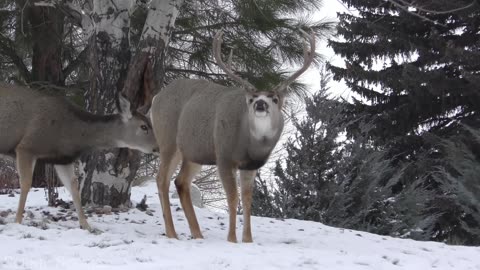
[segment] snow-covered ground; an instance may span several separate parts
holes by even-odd
[[[94,214],[88,222],[103,233],[94,234],[78,229],[78,222],[74,220],[75,214],[61,212],[61,208],[47,208],[43,190],[31,190],[27,203],[26,216],[22,225],[14,224],[14,213],[10,213],[3,221],[7,225],[0,225],[0,269],[119,269],[196,269],[322,269],[329,270],[344,269],[348,270],[365,269],[407,269],[411,270],[440,269],[480,269],[480,248],[455,246],[429,242],[420,242],[386,237],[360,232],[333,228],[318,223],[295,220],[281,220],[254,217],[252,222],[255,244],[233,244],[226,241],[228,221],[226,214],[211,212],[205,209],[197,209],[197,214],[205,239],[201,240],[189,240],[189,230],[178,200],[172,199],[172,206],[176,228],[181,240],[168,239],[163,235],[164,229],[155,183],[150,183],[143,187],[135,187],[132,196],[134,201],[138,202],[147,194],[147,203],[153,212],[153,216],[136,209],[121,213],[101,216]],[[18,196],[11,197],[0,195],[0,211],[16,210]],[[56,222],[46,217],[50,215],[65,215],[65,220]],[[70,196],[61,188],[60,196],[70,201]],[[237,234],[241,240],[241,218],[239,215],[239,226]]]

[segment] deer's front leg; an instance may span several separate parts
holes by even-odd
[[[251,214],[252,196],[254,185],[254,181],[256,174],[256,170],[251,171],[240,171],[241,196],[243,211],[244,222],[243,226],[243,230],[242,241],[248,243],[253,242],[251,230],[251,218],[250,220]]]
[[[219,164],[218,169],[221,180],[226,193],[229,213],[229,228],[227,240],[230,242],[237,243],[236,230],[236,220],[238,200],[237,185],[235,175],[235,169],[231,166]]]
[[[23,218],[23,214],[28,193],[31,187],[32,183],[33,171],[35,166],[36,160],[32,155],[26,152],[21,151],[17,150],[16,155],[16,160],[17,170],[19,173],[21,192],[18,206],[16,216],[16,222],[21,223]]]
[[[174,227],[172,215],[170,206],[169,193],[170,180],[173,173],[180,160],[179,154],[177,153],[169,154],[165,153],[161,153],[159,170],[157,177],[157,185],[159,193],[165,225],[166,235],[169,238],[178,238]]]

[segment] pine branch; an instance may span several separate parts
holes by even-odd
[[[431,19],[423,15],[410,11],[407,6],[404,5],[400,3],[395,0],[386,0],[395,6],[412,15],[417,17],[421,19],[432,23],[436,25],[439,25],[443,27],[447,28],[447,26]],[[399,0],[397,1],[401,1],[403,0]]]
[[[418,5],[417,5],[412,6],[422,12],[440,15],[453,13],[467,9],[473,7],[476,3],[478,1],[473,1],[469,4],[458,8],[447,10],[442,11],[436,10],[431,10],[424,8],[423,8]],[[405,7],[407,7],[409,3],[404,0],[398,0],[398,1],[403,3]],[[388,0],[391,1],[395,1],[393,0]]]
[[[31,82],[31,74],[30,72],[23,61],[23,59],[17,54],[15,50],[15,46],[11,40],[3,35],[4,34],[0,34],[0,52],[10,58],[10,60],[14,63],[23,79],[27,82]]]

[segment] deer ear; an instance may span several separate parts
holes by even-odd
[[[133,117],[131,111],[131,105],[129,101],[122,95],[119,95],[119,104],[118,108],[122,117],[123,122],[127,121]]]
[[[279,100],[278,101],[279,107],[282,107],[284,103],[285,99],[285,92],[283,91],[274,91],[274,92],[277,96]]]

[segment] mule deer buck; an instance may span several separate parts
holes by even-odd
[[[53,164],[61,181],[71,194],[78,216],[81,228],[91,230],[83,212],[77,184],[75,180],[73,163],[82,153],[95,149],[119,147],[126,147],[139,150],[149,154],[158,150],[150,122],[145,116],[137,112],[130,112],[130,102],[121,96],[117,103],[120,114],[107,115],[103,116],[92,114],[81,109],[66,101],[65,97],[47,95],[24,87],[5,84],[0,84],[0,154],[15,157],[20,180],[21,192],[16,218],[16,222],[21,223],[27,195],[32,183],[32,176],[36,161],[41,160]]]
[[[175,185],[191,231],[192,238],[203,238],[194,210],[190,196],[190,186],[193,178],[203,165],[217,165],[219,175],[226,193],[229,213],[229,222],[228,241],[236,242],[236,221],[238,197],[237,191],[236,172],[240,169],[240,184],[244,215],[243,242],[252,242],[250,220],[253,185],[257,170],[265,164],[272,150],[278,141],[283,129],[284,121],[282,113],[282,107],[287,87],[308,68],[314,59],[315,45],[315,37],[302,31],[303,36],[310,42],[310,52],[304,46],[304,60],[303,67],[273,89],[259,91],[253,85],[239,77],[221,59],[222,30],[214,37],[213,46],[214,58],[221,69],[243,87],[229,87],[203,80],[187,79],[178,80],[171,83],[154,98],[151,110],[152,123],[160,152],[160,164],[157,182],[165,223],[167,237],[176,238],[169,202],[169,189],[170,179],[177,165],[182,161],[181,169],[175,181]]]

